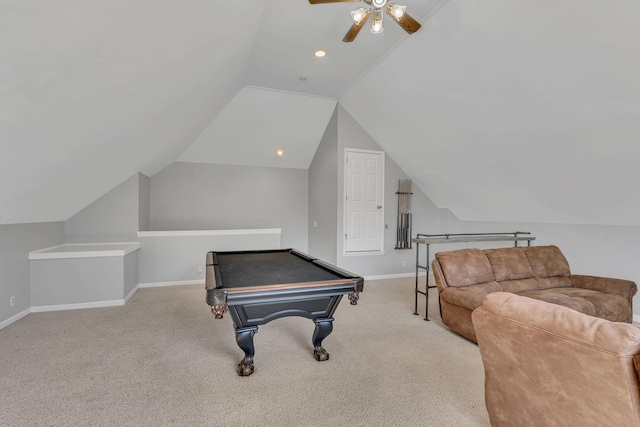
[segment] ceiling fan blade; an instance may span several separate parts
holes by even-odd
[[[396,22],[408,33],[411,34],[417,31],[421,28],[421,24],[411,17],[408,13],[404,13],[402,17],[399,20],[395,18],[388,8],[385,12]]]
[[[342,41],[345,42],[352,42],[356,37],[360,31],[371,15],[371,11],[367,10],[364,16],[358,24],[354,23],[345,35]]]
[[[361,0],[309,0],[309,3],[312,4],[335,3],[346,2],[358,2]]]

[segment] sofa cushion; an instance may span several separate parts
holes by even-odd
[[[540,278],[559,276],[568,276],[571,274],[568,262],[560,250],[557,246],[534,246],[530,247],[523,247],[521,248],[528,260],[535,277]]]
[[[536,291],[528,291],[517,294],[567,307],[582,313],[615,322],[624,322],[630,314],[631,308],[626,298],[622,296],[613,294],[605,294],[598,291],[570,287],[566,288],[555,288]]]
[[[446,252],[440,252],[435,255],[440,265],[448,286],[453,287],[462,287],[477,284],[485,283],[494,281],[494,274],[491,264],[482,250],[473,248]]]
[[[539,288],[544,289],[560,287],[569,287],[573,286],[569,277],[571,274],[568,262],[560,250],[557,246],[541,246],[537,247],[523,247],[521,248],[528,259],[535,277],[538,281]]]
[[[509,280],[498,282],[499,284],[505,292],[520,293],[526,291],[540,290],[539,282],[534,278],[529,278],[527,279],[513,280]]]
[[[538,283],[539,289],[559,288],[572,287],[573,285],[570,276],[556,276],[554,277],[540,277],[536,278]]]
[[[509,280],[514,280],[531,278],[534,276],[529,261],[526,256],[521,250],[517,250],[513,248],[501,248],[499,249],[488,249],[484,251],[493,269],[495,280],[499,282]]]
[[[488,249],[483,251],[491,264],[494,272],[495,279],[500,285],[504,291],[516,293],[531,290],[539,290],[539,285],[533,274],[530,264],[525,254],[518,248],[510,248]]]

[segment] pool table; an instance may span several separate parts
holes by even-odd
[[[220,252],[208,252],[206,256],[206,301],[216,318],[220,320],[227,309],[232,317],[238,346],[246,353],[236,370],[240,376],[248,376],[254,372],[254,350],[253,337],[259,326],[286,316],[299,316],[311,319],[316,323],[312,341],[316,361],[326,361],[330,355],[322,346],[322,342],[333,330],[333,315],[343,295],[348,294],[352,305],[357,305],[359,293],[363,291],[363,278],[293,249]]]

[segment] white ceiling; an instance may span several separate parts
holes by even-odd
[[[307,168],[337,101],[342,105],[438,206],[451,209],[460,219],[640,225],[640,199],[634,196],[639,179],[640,131],[640,1],[555,0],[406,0],[407,11],[424,26],[410,37],[387,18],[384,36],[376,36],[363,29],[354,43],[340,42],[350,25],[349,12],[361,5],[356,3],[310,5],[307,0],[190,1],[162,0],[19,0],[0,0],[0,224],[65,220],[138,171],[151,176],[175,160]],[[312,56],[317,47],[328,51],[322,60]],[[272,156],[275,147],[286,149],[284,159]]]
[[[253,87],[245,86],[185,151],[177,160],[187,162],[238,165],[276,167],[299,168],[308,169],[336,105],[336,101],[331,99]],[[284,156],[276,155],[277,150],[283,150]]]

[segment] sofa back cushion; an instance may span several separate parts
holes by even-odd
[[[440,265],[441,269],[446,281],[447,286],[456,287],[461,287],[494,281],[494,275],[492,267],[487,257],[482,250],[474,248],[472,249],[464,249],[446,252],[441,252],[434,254]]]
[[[528,260],[534,275],[538,282],[540,289],[544,289],[558,287],[572,287],[572,283],[569,277],[571,274],[569,265],[566,259],[558,247],[552,245],[550,246],[541,246],[523,247],[521,248]]]
[[[499,282],[509,280],[525,279],[534,277],[529,261],[523,252],[520,248],[500,248],[498,249],[488,249],[484,251],[492,267],[495,276],[495,280]]]
[[[528,259],[519,247],[512,247],[510,248],[488,249],[484,251],[492,267],[494,273],[495,279],[500,285],[504,291],[516,293],[525,291],[538,290],[539,286],[535,278]]]
[[[446,282],[446,286],[455,287],[462,287],[496,281],[504,291],[517,293],[542,289],[565,287],[572,287],[571,274],[568,262],[557,246],[533,246],[531,247],[514,247],[482,250],[475,248],[436,253],[435,256],[438,261]]]

